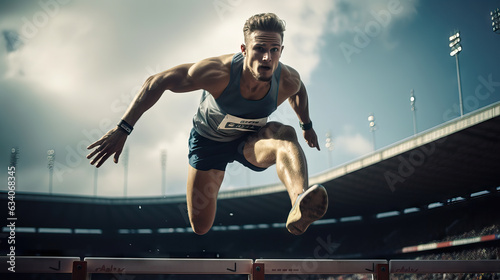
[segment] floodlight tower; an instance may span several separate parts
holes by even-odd
[[[97,191],[98,175],[98,168],[94,168],[94,196],[97,196]]]
[[[124,168],[124,197],[127,197],[127,193],[128,175],[128,163],[129,151],[128,147],[125,147],[122,157],[122,161]]]
[[[459,61],[458,54],[462,51],[460,32],[458,31],[453,34],[453,35],[449,37],[449,42],[450,40],[449,46],[451,49],[450,56],[455,56],[456,60],[457,74],[459,97],[460,115],[462,118],[463,114],[463,103],[462,98],[461,83],[459,65]]]
[[[11,149],[10,166],[17,167],[17,161],[19,157],[19,149],[18,147],[14,147]]]
[[[500,9],[498,8],[490,12],[492,23],[492,29],[496,34],[500,34]]]
[[[51,149],[47,151],[47,159],[48,163],[47,166],[49,170],[49,194],[52,194],[53,180],[53,171],[55,159],[55,150]]]
[[[166,170],[167,156],[167,152],[166,150],[162,150],[161,153],[161,163],[162,181],[162,195],[166,195]]]
[[[18,181],[16,175],[17,173],[17,162],[19,158],[19,148],[17,147],[13,147],[11,150],[10,162],[10,166],[15,168],[16,173],[13,173],[13,177],[16,177],[15,179],[16,183],[16,188],[18,191]]]
[[[376,148],[375,139],[375,133],[376,127],[374,114],[372,113],[371,113],[368,118],[369,126],[370,131],[372,132],[373,144],[373,150],[374,152]]]
[[[414,94],[414,90],[412,88],[410,95],[410,100],[411,110],[413,114],[413,125],[414,135],[418,134],[417,133],[416,115],[416,109],[415,105],[416,101],[416,98]]]
[[[333,138],[332,140],[331,135],[330,131],[329,130],[326,134],[326,141],[325,146],[328,150],[328,165],[331,169],[332,165],[332,152],[334,148]]]

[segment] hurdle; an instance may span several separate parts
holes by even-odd
[[[0,256],[0,273],[12,273],[10,269],[8,268],[12,268],[15,272],[13,273],[44,274],[70,274],[74,273],[73,268],[74,263],[80,261],[80,257],[51,257],[29,256],[15,256],[14,260],[7,256]]]
[[[390,274],[420,274],[443,273],[500,273],[500,260],[391,260],[389,263]]]
[[[389,280],[388,264],[387,260],[381,260],[377,259],[373,260],[343,260],[321,259],[301,259],[297,260],[287,259],[257,259],[254,264],[255,268],[253,280],[264,280],[266,275],[270,274],[289,275],[314,275],[341,274],[368,274],[377,275],[378,280]]]
[[[210,275],[231,274],[241,274],[251,276],[252,270],[253,260],[249,259],[212,259],[168,258],[107,258],[87,257],[83,260],[87,265],[87,273],[94,273],[130,274],[206,274]]]
[[[298,279],[297,275],[337,275],[370,274],[378,280],[389,280],[391,275],[404,274],[462,273],[500,273],[500,260],[393,260],[371,259],[362,260],[306,259],[216,259],[184,258],[119,258],[87,257],[82,260],[78,257],[59,257],[15,256],[15,273],[28,274],[71,274],[72,280],[83,280],[88,279],[94,274],[133,275],[144,274],[157,275],[166,274],[213,275],[242,275],[247,276],[249,280],[265,280],[267,276],[280,275],[284,278]],[[8,268],[13,266],[9,264],[10,258],[6,256],[0,256],[0,278],[9,279],[4,277],[12,273]]]

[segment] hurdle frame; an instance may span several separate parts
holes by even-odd
[[[464,273],[500,273],[500,260],[395,260],[367,259],[363,260],[351,259],[338,260],[330,259],[220,259],[170,258],[118,258],[86,257],[82,259],[78,257],[53,257],[31,256],[16,256],[15,260],[16,266],[15,273],[57,274],[61,273],[70,274],[72,280],[87,280],[94,274],[116,274],[120,275],[135,274],[143,274],[158,275],[162,274],[219,275],[225,274],[232,275],[248,275],[248,280],[265,280],[266,275],[278,274],[283,275],[314,275],[371,274],[378,280],[389,280],[391,275],[398,274]],[[7,271],[9,258],[5,256],[0,256],[0,275],[13,272]]]
[[[253,280],[265,280],[265,275],[274,274],[285,275],[338,274],[369,274],[376,275],[378,280],[389,280],[388,267],[388,261],[380,259],[368,260],[344,260],[322,259],[257,259],[254,263],[260,271],[254,271],[253,276],[254,274]]]

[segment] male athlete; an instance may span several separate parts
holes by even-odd
[[[308,176],[306,160],[293,127],[276,122],[267,122],[267,117],[287,99],[298,117],[306,142],[310,147],[319,149],[318,139],[309,116],[307,91],[296,70],[279,62],[283,49],[284,22],[272,13],[253,15],[246,22],[243,29],[245,43],[241,45],[241,53],[224,55],[205,59],[195,63],[182,64],[148,78],[116,127],[112,129],[100,139],[87,148],[91,149],[98,147],[86,157],[99,168],[113,153],[116,164],[127,138],[141,115],[154,105],[166,89],[176,93],[204,90],[197,113],[193,119],[193,126],[189,140],[189,166],[187,182],[187,203],[189,218],[193,231],[198,234],[206,234],[210,229],[215,219],[217,198],[227,164],[235,160],[255,171],[262,171],[275,164],[279,178],[286,187],[292,203],[292,209],[289,214],[286,225],[290,233],[297,235],[302,234],[312,222],[319,219],[326,213],[328,202],[326,190],[320,185],[308,186]],[[201,206],[198,202],[209,200]]]

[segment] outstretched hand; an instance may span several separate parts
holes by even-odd
[[[311,128],[307,130],[303,130],[303,134],[307,144],[312,148],[316,147],[318,151],[320,150],[320,146],[318,142],[318,138],[313,128]]]
[[[87,156],[87,160],[92,158],[94,159],[90,162],[91,166],[97,163],[96,167],[100,167],[110,156],[114,154],[114,162],[118,164],[118,159],[123,149],[126,140],[128,135],[121,129],[116,127],[109,131],[102,137],[98,140],[87,147],[88,150],[98,147]]]

